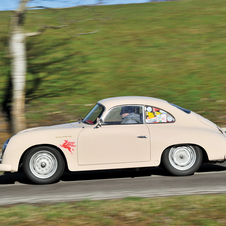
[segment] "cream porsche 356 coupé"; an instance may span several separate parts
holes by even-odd
[[[33,128],[24,130],[13,136],[4,143],[0,162],[0,171],[16,172],[21,168],[30,180],[35,183],[42,184],[52,183],[58,181],[65,169],[72,171],[84,171],[112,169],[152,167],[162,165],[173,175],[183,176],[192,174],[197,171],[202,163],[212,161],[216,162],[225,160],[226,152],[226,137],[224,131],[212,122],[197,114],[191,111],[162,100],[154,98],[130,96],[132,97],[119,97],[104,99],[98,102],[95,106],[84,119],[78,122],[53,126]]]

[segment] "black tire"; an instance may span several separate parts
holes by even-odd
[[[23,170],[27,177],[33,182],[37,184],[48,184],[53,183],[58,181],[63,173],[65,168],[65,164],[64,160],[59,152],[54,148],[46,146],[39,146],[33,148],[25,154],[23,164]]]
[[[181,176],[185,176],[190,175],[197,171],[201,165],[202,164],[203,156],[202,150],[199,147],[190,145],[181,145],[179,146],[174,146],[165,150],[162,156],[162,162],[164,166],[172,175]]]

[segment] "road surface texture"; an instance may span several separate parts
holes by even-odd
[[[54,184],[46,185],[36,185],[29,182],[23,173],[5,173],[0,175],[0,192],[1,196],[0,201],[0,205],[5,205],[23,203],[44,203],[57,202],[76,201],[86,199],[96,200],[122,198],[130,196],[137,197],[149,197],[172,196],[180,195],[203,194],[207,194],[226,193],[226,163],[220,164],[204,164],[197,173],[191,176],[181,177],[170,176],[165,170],[159,167],[157,168],[148,168],[137,171],[135,169],[129,170],[99,171],[92,172],[66,173],[62,176],[61,181]]]

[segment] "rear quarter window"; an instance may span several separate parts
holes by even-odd
[[[175,118],[169,113],[165,111],[162,109],[151,106],[145,106],[146,123],[149,124],[158,123],[171,123],[175,122]]]

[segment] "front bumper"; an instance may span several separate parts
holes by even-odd
[[[5,171],[3,172],[7,171],[11,171],[11,165],[5,164],[0,164],[0,171]]]

